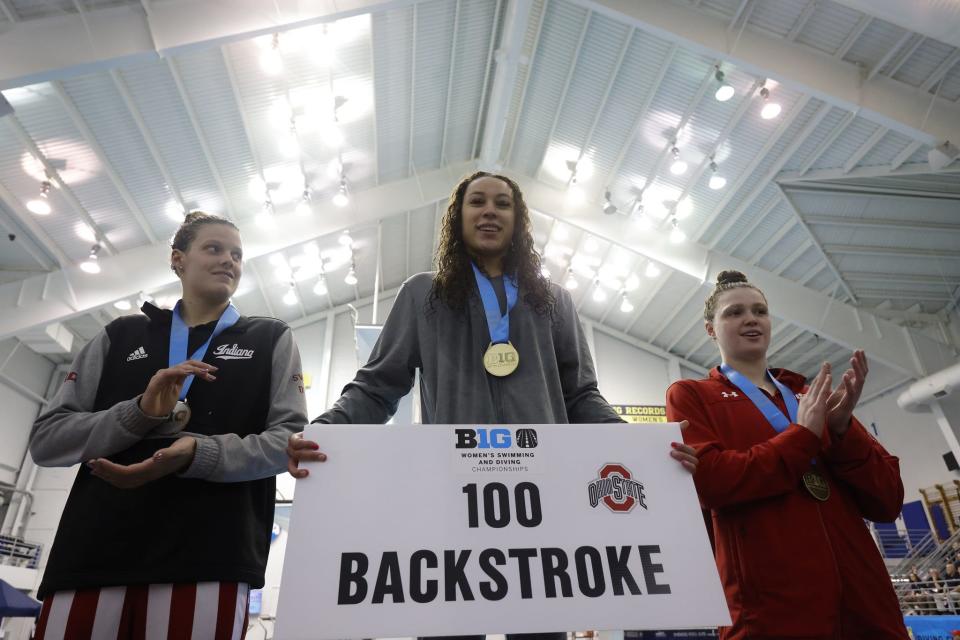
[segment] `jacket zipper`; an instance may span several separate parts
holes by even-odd
[[[839,568],[837,564],[836,556],[831,539],[825,525],[823,518],[820,503],[815,504],[817,509],[819,521],[830,552],[831,558],[835,572],[835,577],[837,581],[838,591],[842,597],[842,581],[840,577]]]

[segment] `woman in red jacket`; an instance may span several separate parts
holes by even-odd
[[[721,638],[908,638],[888,572],[862,519],[893,521],[902,507],[903,491],[897,458],[890,455],[851,414],[860,397],[868,367],[863,351],[856,351],[836,390],[831,391],[830,365],[825,363],[808,388],[802,376],[784,369],[768,369],[766,354],[772,328],[765,296],[738,271],[723,271],[704,308],[705,328],[719,347],[722,363],[703,380],[680,380],[667,391],[667,416],[670,421],[689,420],[683,441],[698,450],[699,465],[694,477],[703,508],[710,513],[716,560],[730,610],[733,626],[721,630]]]

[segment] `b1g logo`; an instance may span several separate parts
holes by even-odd
[[[475,429],[456,429],[456,449],[471,449],[475,448],[484,449],[505,449],[510,447],[513,442],[510,430],[505,428],[479,428]],[[535,448],[538,442],[536,430],[528,428],[523,428],[516,431],[516,443],[519,448]]]
[[[588,491],[590,506],[596,508],[601,502],[612,511],[618,513],[628,513],[638,504],[647,510],[643,484],[632,479],[632,474],[624,465],[617,463],[607,463],[600,470],[597,479],[590,482],[588,486]]]

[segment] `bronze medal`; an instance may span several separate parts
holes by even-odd
[[[176,404],[171,417],[172,421],[179,431],[184,429],[189,422],[191,417],[191,410],[188,404],[184,401],[178,401]]]
[[[828,500],[830,496],[830,487],[825,478],[816,471],[811,470],[803,474],[802,480],[805,487],[812,497],[819,501],[824,502]]]
[[[504,343],[490,344],[483,357],[483,362],[485,370],[490,374],[499,377],[504,377],[513,373],[516,369],[519,363],[519,355],[517,351],[510,342]]]

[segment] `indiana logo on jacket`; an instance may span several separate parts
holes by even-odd
[[[249,349],[239,348],[237,344],[233,344],[232,346],[226,345],[220,345],[213,352],[214,358],[225,360],[236,360],[243,359],[248,360],[253,357],[255,350],[253,349]]]
[[[725,391],[721,393],[722,397],[727,398],[735,398],[739,397],[737,392],[736,391],[728,392]]]

